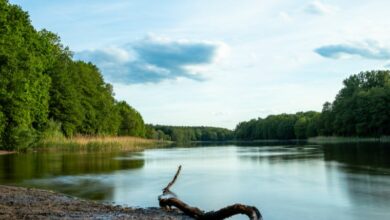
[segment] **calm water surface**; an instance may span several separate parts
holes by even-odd
[[[158,206],[157,197],[161,193],[161,189],[170,181],[179,164],[183,165],[182,173],[172,189],[180,198],[190,204],[207,210],[216,209],[238,202],[257,206],[266,220],[305,219],[338,219],[342,220],[357,219],[390,219],[390,144],[367,144],[315,145],[278,144],[258,146],[206,146],[153,149],[135,153],[103,152],[77,153],[79,152],[32,153],[0,156],[0,184],[39,187],[53,190],[79,197],[124,205],[145,207]],[[240,216],[234,219],[245,219]]]

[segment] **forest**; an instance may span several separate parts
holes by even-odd
[[[320,135],[327,136],[345,136],[376,137],[390,135],[390,71],[368,71],[353,75],[343,81],[343,86],[332,103],[326,101],[321,112],[313,111],[274,115],[239,123],[233,131],[225,128],[146,125],[140,113],[124,101],[115,100],[112,85],[105,82],[99,69],[92,63],[74,60],[70,49],[62,44],[58,35],[44,29],[38,31],[32,26],[28,13],[23,11],[19,6],[13,5],[4,0],[0,0],[0,149],[12,150],[29,147],[42,137],[52,133],[59,133],[65,137],[80,135],[92,136],[105,135],[133,136],[176,141],[213,141],[279,139],[303,139]]]
[[[158,139],[169,140],[178,142],[201,141],[225,141],[234,139],[234,132],[231,130],[223,128],[200,126],[202,127],[178,126],[151,125],[149,125],[147,129],[147,135],[149,138]]]
[[[390,71],[365,71],[351,76],[343,81],[343,87],[336,96],[335,100],[331,103],[326,101],[321,112],[310,111],[291,114],[286,114],[270,115],[264,118],[259,118],[244,122],[240,122],[233,131],[221,128],[205,127],[189,127],[154,125],[147,126],[147,136],[150,138],[177,141],[179,142],[188,141],[217,141],[240,140],[250,141],[257,140],[280,140],[303,139],[319,136],[369,137],[378,137],[390,135]]]
[[[125,102],[118,102],[114,97],[112,85],[104,82],[101,72],[94,64],[73,60],[71,51],[66,47],[62,45],[60,39],[57,35],[45,30],[38,31],[32,26],[28,13],[23,11],[20,7],[1,0],[0,5],[0,149],[18,149],[30,146],[46,132],[54,132],[53,129],[58,128],[63,135],[70,137],[77,134],[86,135],[128,135],[144,137],[146,130],[142,117],[137,111]]]
[[[265,118],[253,119],[249,121],[239,123],[235,130],[235,137],[240,140],[282,139],[304,139],[309,137],[322,136],[373,137],[387,136],[390,135],[390,71],[366,71],[349,77],[343,81],[343,87],[336,96],[335,100],[331,103],[325,102],[321,113],[312,111],[306,112],[299,112],[295,114],[287,114],[271,115]]]

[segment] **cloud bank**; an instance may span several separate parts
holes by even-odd
[[[208,66],[214,63],[227,54],[228,48],[224,43],[218,42],[180,40],[173,40],[154,37],[148,37],[143,40],[128,44],[120,48],[109,48],[97,50],[88,50],[79,52],[75,54],[75,59],[77,59],[95,63],[101,70],[106,79],[112,82],[127,84],[156,83],[169,79],[187,78],[194,80],[201,81],[205,79],[203,75],[199,71],[200,67]]]
[[[308,3],[304,9],[305,12],[309,14],[318,15],[323,15],[331,13],[335,11],[336,11],[337,8],[331,5],[326,4],[321,2],[322,1],[313,1],[309,3]]]
[[[347,56],[357,56],[363,58],[377,60],[390,60],[390,49],[380,45],[375,41],[366,41],[362,43],[348,44],[338,44],[326,45],[313,50],[318,54],[324,57],[328,58],[339,59]]]

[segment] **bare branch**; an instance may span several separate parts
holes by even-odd
[[[166,193],[171,191],[169,190],[170,188],[175,182],[177,178],[180,173],[182,167],[180,164],[176,173],[171,182],[169,182],[169,184],[163,189],[163,193],[164,195]]]
[[[241,214],[247,215],[250,220],[262,220],[262,215],[256,207],[239,204],[235,204],[221,209],[216,211],[205,212],[196,207],[192,207],[184,202],[178,199],[175,194],[170,191],[170,187],[174,184],[181,170],[181,165],[180,165],[174,177],[170,183],[163,189],[163,194],[158,197],[160,207],[164,208],[169,209],[173,206],[177,208],[187,215],[193,218],[200,220],[217,220],[224,219],[230,217],[234,215]],[[168,193],[172,197],[165,198]]]

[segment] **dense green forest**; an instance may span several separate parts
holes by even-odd
[[[19,6],[13,5],[4,0],[0,0],[0,149],[17,149],[28,146],[33,143],[43,134],[59,128],[61,133],[68,137],[76,134],[89,135],[122,135],[145,136],[146,128],[140,114],[125,102],[118,102],[114,99],[112,86],[104,82],[102,75],[97,67],[91,63],[73,60],[71,51],[62,45],[58,36],[46,30],[37,31],[32,25],[27,12],[23,11]]]
[[[320,113],[312,111],[308,112],[301,112],[294,114],[287,114],[271,115],[263,119],[264,118],[253,119],[247,122],[242,122],[238,124],[235,130],[235,137],[240,140],[251,140],[274,139],[296,139],[298,138],[303,139],[309,137],[318,136],[317,124],[320,117]]]
[[[323,106],[322,112],[301,112],[294,114],[288,114],[272,115],[265,118],[253,119],[249,121],[239,123],[235,130],[236,139],[245,140],[278,139],[302,139],[319,135],[328,136],[347,136],[370,137],[377,137],[390,135],[390,71],[369,71],[353,75],[343,81],[343,87],[337,95],[333,103],[326,102]]]
[[[234,134],[231,130],[223,128],[209,127],[197,127],[175,126],[153,125],[149,125],[147,129],[147,136],[150,138],[157,139],[170,140],[179,142],[198,141],[225,141],[234,139]]]

